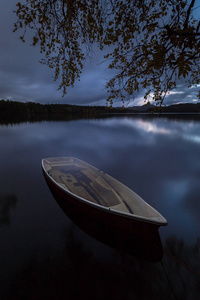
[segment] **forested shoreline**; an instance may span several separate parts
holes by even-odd
[[[2,123],[6,120],[13,121],[13,123],[18,122],[18,120],[23,121],[61,120],[66,120],[84,117],[95,117],[102,113],[105,113],[107,110],[107,108],[102,106],[83,106],[63,104],[43,104],[31,102],[23,102],[6,100],[0,100],[0,118]]]
[[[0,100],[0,114],[3,115],[27,115],[28,117],[32,116],[45,115],[60,115],[65,116],[69,114],[78,115],[83,115],[100,113],[105,111],[106,107],[100,106],[81,106],[77,105],[61,104],[43,104],[31,102],[23,102],[6,100]]]
[[[120,107],[111,109],[105,106],[84,106],[64,104],[43,104],[31,102],[24,102],[5,100],[0,100],[0,123],[16,123],[26,121],[33,121],[56,120],[70,120],[80,118],[96,118],[104,116],[110,114],[137,114],[146,113],[163,115],[172,113],[176,114],[200,114],[200,103],[194,104],[190,103],[182,104],[178,104],[162,107],[156,107],[152,105],[147,105],[125,108]]]

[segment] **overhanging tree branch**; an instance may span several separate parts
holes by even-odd
[[[108,100],[112,101],[117,97],[125,98],[127,94],[132,97],[136,92],[149,88],[145,93],[145,97],[154,93],[153,99],[161,104],[167,92],[176,87],[177,79],[184,79],[189,85],[200,82],[200,67],[198,68],[200,53],[200,21],[195,19],[193,13],[195,0],[191,0],[188,7],[186,0],[83,0],[27,0],[25,4],[18,3],[16,13],[17,19],[14,31],[22,29],[21,40],[25,41],[25,35],[28,29],[33,30],[33,46],[39,45],[41,52],[45,57],[41,61],[55,70],[55,79],[60,81],[59,88],[63,90],[64,95],[67,91],[67,87],[73,86],[75,81],[80,77],[84,62],[91,50],[94,43],[102,50],[110,48],[110,52],[104,58],[110,60],[109,69],[115,69],[117,75],[110,80],[107,85],[109,93]]]
[[[194,7],[195,1],[196,0],[192,0],[187,11],[186,19],[185,20],[184,25],[184,29],[187,29],[188,27],[189,17],[190,19],[192,8]]]

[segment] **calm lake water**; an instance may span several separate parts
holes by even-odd
[[[187,120],[175,118],[162,118],[123,116],[117,117],[110,118],[56,122],[22,123],[14,125],[0,125],[0,295],[0,299],[128,299],[199,299],[200,285],[200,118]],[[159,231],[164,251],[163,259],[155,263],[127,255],[122,255],[116,250],[92,238],[77,227],[60,208],[48,189],[41,170],[41,161],[43,157],[72,156],[82,159],[114,177],[129,187],[160,212],[168,221],[168,226],[160,227]]]

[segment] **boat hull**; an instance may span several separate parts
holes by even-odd
[[[72,195],[54,183],[44,170],[43,171],[46,181],[52,194],[59,205],[69,218],[84,231],[98,240],[112,247],[117,249],[121,252],[123,252],[145,259],[156,261],[161,260],[163,253],[158,229],[161,225],[142,221],[144,220],[138,220],[125,215],[121,215],[112,210],[104,209],[103,207],[91,205]]]

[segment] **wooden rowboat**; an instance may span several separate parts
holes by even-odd
[[[158,232],[158,226],[167,225],[166,219],[156,210],[148,204],[134,192],[120,182],[103,172],[85,162],[73,157],[61,157],[57,158],[47,158],[42,160],[42,168],[47,183],[53,195],[61,207],[74,222],[85,231],[91,235],[98,236],[98,240],[106,240],[106,243],[114,242],[114,244],[119,246],[119,244],[128,249],[131,244],[139,244],[134,241],[145,241],[144,249],[147,243],[152,246],[157,239],[160,249],[161,247],[160,238]]]
[[[115,179],[94,167],[76,158],[68,157],[61,158],[48,158],[42,160],[42,166],[45,176],[49,183],[54,189],[59,190],[63,197],[72,198],[74,207],[80,203],[86,207],[101,211],[110,215],[116,215],[119,219],[123,217],[129,221],[137,221],[158,227],[167,224],[166,219],[161,214],[148,204],[134,192],[124,185]]]

